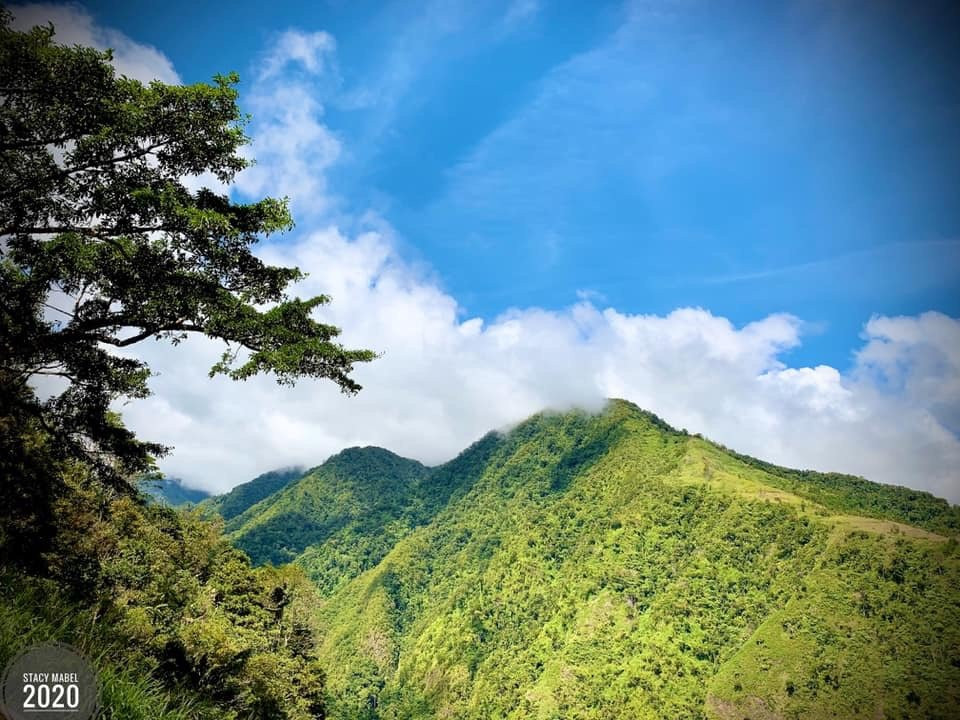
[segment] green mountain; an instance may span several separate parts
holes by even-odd
[[[202,509],[214,512],[229,521],[238,516],[262,500],[284,488],[291,482],[301,477],[304,473],[303,468],[291,467],[267,472],[249,481],[236,486],[227,493],[210,497],[200,504]]]
[[[210,493],[199,489],[195,489],[184,486],[179,478],[165,477],[158,479],[150,478],[142,481],[140,487],[144,494],[155,501],[175,507],[191,504],[197,504],[210,497]]]
[[[291,559],[304,566],[328,597],[321,609],[320,659],[326,669],[331,718],[911,718],[957,718],[960,705],[960,509],[930,495],[838,475],[783,470],[675,430],[629,403],[613,400],[603,413],[542,413],[504,434],[490,434],[450,463],[431,469],[378,448],[349,449],[247,511],[232,538],[257,561]]]
[[[253,506],[227,523],[226,528],[235,545],[247,552],[254,562],[279,564],[294,561],[305,567],[320,587],[330,590],[347,574],[355,574],[376,563],[403,533],[405,524],[420,512],[418,485],[428,472],[426,466],[378,448],[350,448],[334,456],[322,465],[307,472],[297,481]],[[343,547],[350,558],[343,558]]]
[[[364,571],[375,566],[397,542],[417,527],[427,524],[440,510],[459,497],[481,475],[500,439],[492,432],[445,466],[433,469],[380,448],[372,447],[347,449],[310,471],[280,492],[275,493],[228,522],[226,528],[234,544],[247,552],[255,563],[275,563],[294,562],[303,568],[324,594],[329,594]]]

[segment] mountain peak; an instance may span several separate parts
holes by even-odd
[[[321,614],[326,633],[319,652],[327,667],[332,716],[361,717],[365,708],[385,707],[396,717],[665,717],[826,716],[841,706],[839,717],[857,717],[880,701],[885,711],[941,696],[960,679],[958,668],[932,665],[929,642],[948,656],[960,640],[960,609],[938,601],[960,574],[943,536],[960,532],[956,508],[846,476],[788,470],[763,464],[676,429],[633,403],[612,398],[600,412],[577,410],[540,412],[502,434],[489,435],[449,463],[430,470],[420,485],[431,492],[454,486],[444,501],[410,525],[408,515],[386,513],[384,526],[337,536],[304,552],[298,562],[322,572],[327,601]],[[911,617],[917,635],[892,638],[883,632],[891,612]],[[391,544],[376,544],[376,560],[366,549],[383,539],[383,527],[391,528]],[[920,629],[922,618],[942,617],[935,632]],[[935,562],[945,575],[928,573],[927,563]],[[892,668],[887,657],[912,658]]]
[[[304,468],[297,466],[292,466],[263,473],[252,480],[234,487],[228,493],[211,498],[205,503],[206,507],[221,515],[225,520],[229,521],[245,512],[266,498],[277,492],[304,474]]]
[[[350,463],[363,461],[383,463],[407,462],[421,464],[417,461],[407,458],[383,447],[372,445],[354,446],[348,447],[330,456],[320,467],[330,464]]]

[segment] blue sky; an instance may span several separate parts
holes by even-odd
[[[563,308],[576,300],[578,290],[629,313],[664,313],[681,306],[703,306],[740,324],[770,312],[790,312],[808,323],[804,343],[791,351],[791,362],[849,367],[868,317],[936,311],[960,315],[960,163],[957,34],[948,3],[871,3],[801,2],[488,3],[238,2],[225,6],[176,0],[162,3],[89,3],[94,18],[164,52],[186,82],[234,69],[249,81],[269,44],[287,28],[329,32],[336,40],[336,71],[316,84],[328,126],[348,150],[329,174],[328,185],[344,211],[376,207],[400,234],[408,256],[427,263],[468,314],[491,318],[510,307]]]
[[[222,344],[196,336],[177,346],[145,342],[132,350],[153,368],[152,397],[117,406],[137,434],[176,448],[160,466],[189,485],[219,491],[279,466],[317,464],[346,446],[378,445],[430,464],[445,461],[492,428],[503,428],[545,408],[599,407],[606,397],[621,397],[737,450],[786,466],[838,471],[923,489],[960,503],[960,159],[959,26],[949,5],[822,0],[743,3],[687,0],[597,3],[551,1],[217,4],[170,2],[13,6],[20,25],[54,20],[62,42],[112,47],[118,71],[143,80],[202,82],[216,72],[239,71],[255,166],[239,174],[230,192],[239,200],[289,195],[298,227],[256,246],[261,258],[308,271],[296,294],[333,296],[318,318],[342,327],[346,345],[376,349],[382,357],[354,371],[363,391],[349,398],[319,380],[284,389],[265,376],[238,385],[204,372],[222,355]],[[194,188],[210,178],[184,178]]]

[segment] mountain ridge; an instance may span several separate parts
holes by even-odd
[[[278,557],[303,566],[321,591],[319,657],[328,670],[328,706],[332,718],[681,718],[955,717],[960,701],[960,564],[957,549],[958,508],[929,494],[842,475],[780,468],[671,427],[658,416],[616,399],[600,411],[540,412],[502,433],[489,433],[447,463],[430,468],[380,448],[351,448],[249,509],[231,537],[241,549],[257,540],[255,559]],[[256,535],[270,521],[277,533]]]
[[[768,473],[768,480],[778,488],[834,509],[856,511],[863,515],[947,533],[960,532],[960,507],[930,493],[900,485],[877,483],[858,475],[786,467],[738,452],[700,434],[674,428],[657,415],[626,400],[610,398],[605,407],[621,406],[640,414],[665,432],[689,438],[693,442],[700,442]],[[475,448],[504,437],[536,418],[564,415],[564,411],[547,409],[503,430],[491,430],[449,461],[431,467],[380,446],[370,445],[344,448],[319,465],[301,472],[301,477],[319,470],[328,464],[342,462],[343,457],[368,452],[385,452],[396,458],[421,465],[434,475],[449,477],[456,475],[457,463]],[[236,531],[244,524],[236,520],[238,513],[226,517],[228,531]],[[867,494],[866,498],[851,499],[851,493]],[[260,515],[267,506],[256,510],[254,515]],[[264,474],[283,473],[283,468]],[[593,412],[574,408],[572,412]],[[269,501],[272,497],[261,498]]]
[[[379,562],[337,589],[322,610],[321,656],[327,666],[332,716],[365,718],[742,717],[861,717],[876,712],[950,718],[960,675],[956,546],[929,530],[839,512],[777,486],[778,479],[709,442],[685,434],[632,404],[613,402],[600,415],[579,411],[537,414],[498,439],[485,467],[458,498],[398,541]],[[866,509],[896,515],[899,505],[867,496]],[[942,525],[941,503],[930,500],[927,524]],[[894,626],[914,628],[915,637],[888,636]],[[894,488],[877,492],[889,500],[910,492]],[[809,476],[816,490],[835,476]],[[851,506],[853,496],[843,496],[837,506]]]
[[[381,556],[391,541],[404,533],[406,524],[419,516],[418,498],[414,492],[418,481],[428,469],[417,461],[403,458],[383,448],[346,448],[279,491],[261,501],[228,523],[226,528],[232,541],[257,563],[270,562],[278,564],[297,560],[320,587],[330,589],[334,581],[332,567],[337,569],[336,577],[341,578],[346,565],[354,565],[359,569],[369,563],[365,558]],[[324,549],[301,557],[308,548],[316,548],[322,545]]]
[[[203,511],[219,515],[228,523],[236,517],[241,515],[253,506],[277,492],[304,474],[304,468],[292,466],[266,472],[246,482],[236,485],[227,492],[219,495],[210,496],[200,506]]]

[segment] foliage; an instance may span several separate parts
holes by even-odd
[[[251,507],[267,497],[272,495],[301,477],[304,473],[303,468],[289,468],[267,472],[250,481],[237,485],[225,494],[212,497],[201,505],[202,509],[218,515],[228,521],[241,514]]]
[[[305,719],[323,717],[323,675],[315,655],[316,592],[296,568],[253,568],[242,553],[223,540],[220,525],[204,520],[197,511],[177,512],[164,505],[143,505],[132,498],[104,492],[80,473],[68,480],[69,495],[57,502],[56,513],[61,528],[46,558],[49,578],[43,579],[8,570],[5,575],[0,644],[0,664],[26,644],[49,638],[71,642],[97,659],[101,677],[109,679],[119,673],[118,706],[109,692],[105,700],[115,717],[128,717],[122,703],[134,704],[145,718],[169,712],[178,717]],[[34,629],[26,635],[16,629],[17,622]]]
[[[813,501],[833,511],[859,514],[902,522],[933,531],[955,534],[960,533],[960,508],[927,492],[871,482],[863,478],[837,473],[823,473],[814,471],[787,469],[723,448],[727,452],[748,465],[761,469],[766,473],[769,484]]]
[[[187,180],[207,173],[226,184],[249,163],[238,151],[246,141],[237,104],[236,75],[216,76],[212,84],[174,86],[116,76],[109,52],[55,44],[52,26],[21,32],[10,29],[8,12],[0,8],[0,421],[18,431],[4,438],[0,505],[47,523],[45,507],[58,492],[55,475],[39,469],[47,460],[34,456],[33,435],[43,433],[45,451],[56,458],[82,460],[100,481],[128,491],[127,478],[150,469],[151,458],[165,449],[137,438],[108,411],[113,400],[146,396],[149,369],[142,361],[115,351],[152,338],[178,343],[193,332],[225,341],[227,350],[210,372],[241,380],[265,371],[284,384],[303,376],[332,379],[345,393],[361,389],[350,375],[355,364],[373,359],[371,351],[346,349],[335,341],[340,329],[314,320],[312,313],[330,300],[324,295],[304,300],[286,295],[287,286],[304,276],[298,269],[265,265],[251,250],[261,238],[293,226],[286,201],[270,198],[242,205],[207,189],[191,190]],[[6,535],[7,560],[16,561],[38,538],[20,535],[16,527]],[[32,385],[42,380],[60,382],[66,388],[46,399],[33,392]]]
[[[0,574],[0,666],[4,665],[25,647],[51,640],[66,641],[91,659],[96,669],[101,690],[102,717],[129,720],[199,720],[216,717],[216,707],[199,701],[195,696],[170,690],[154,677],[157,664],[134,652],[125,651],[125,646],[114,638],[103,623],[98,623],[94,609],[81,605],[65,597],[59,584],[3,570]]]
[[[475,443],[453,460],[436,468],[429,468],[377,447],[350,448],[334,456],[322,465],[306,473],[300,480],[229,521],[226,526],[232,540],[256,562],[294,562],[304,568],[323,594],[329,594],[349,580],[377,564],[396,543],[417,527],[426,524],[455,497],[459,497],[482,473],[491,455],[503,440],[497,433],[491,433]]]
[[[957,599],[960,562],[948,543],[915,542],[899,535],[856,531],[836,533],[790,602],[769,616],[710,683],[710,706],[720,718],[741,718],[745,710],[756,712],[758,707],[784,718],[799,719],[825,716],[828,709],[838,717],[955,718],[960,695],[960,641],[957,628]]]
[[[235,544],[249,554],[254,563],[270,562],[278,564],[295,560],[304,566],[324,591],[329,591],[336,582],[352,576],[377,562],[410,527],[422,522],[423,507],[419,500],[419,483],[427,469],[418,462],[402,458],[380,448],[350,448],[336,455],[275,495],[234,519],[227,527]],[[308,548],[313,548],[307,556],[300,556]]]
[[[55,505],[64,525],[46,559],[55,595],[70,587],[70,599],[36,603],[29,577],[0,611],[0,655],[17,644],[2,633],[19,622],[56,630],[102,654],[101,675],[110,679],[115,707],[132,707],[129,717],[306,717],[326,712],[333,718],[639,718],[953,718],[960,701],[960,558],[956,538],[884,519],[892,504],[875,504],[878,490],[846,491],[835,505],[815,503],[807,486],[790,493],[781,474],[672,427],[626,402],[613,401],[603,413],[541,413],[504,434],[490,433],[449,463],[431,469],[378,448],[350,448],[230,519],[235,542],[247,545],[260,562],[293,559],[311,573],[316,588],[294,568],[252,567],[243,554],[226,545],[201,508],[185,513],[137,503],[65,472],[72,494]],[[57,614],[68,601],[77,625]],[[906,490],[879,490],[888,499]]]
[[[110,409],[117,400],[147,396],[149,367],[122,350],[152,338],[177,344],[193,333],[226,342],[226,351],[209,372],[240,380],[264,371],[285,384],[303,376],[329,379],[349,394],[361,388],[351,376],[354,364],[373,359],[372,351],[347,349],[336,342],[340,330],[313,317],[330,299],[289,297],[286,289],[304,276],[297,268],[267,266],[252,251],[262,238],[293,227],[286,200],[268,198],[242,205],[199,185],[207,175],[226,185],[250,162],[242,155],[244,118],[237,108],[236,75],[214,77],[213,83],[181,86],[142,82],[115,74],[109,52],[55,44],[52,26],[14,32],[7,9],[0,7],[0,664],[27,644],[47,639],[71,641],[94,659],[104,690],[104,718],[323,718],[323,675],[315,656],[317,592],[297,568],[254,568],[247,557],[222,538],[222,521],[213,524],[197,512],[178,513],[165,504],[146,503],[132,480],[152,471],[153,458],[166,448],[137,438]],[[169,480],[159,491],[183,491]]]
[[[377,550],[359,562],[331,538],[306,550],[297,562],[338,553],[317,577],[330,598],[320,609],[322,640],[319,655],[328,673],[328,710],[334,718],[676,718],[955,717],[960,683],[960,564],[955,542],[917,528],[846,514],[781,489],[778,478],[709,443],[674,430],[628,403],[614,402],[600,416],[579,412],[538,415],[502,436],[492,435],[450,465],[427,470],[415,485],[432,490],[423,496],[431,511],[399,532],[390,529],[411,505],[410,495],[394,491],[395,508],[378,508],[380,528],[392,544],[381,559],[378,531],[354,522],[350,548]],[[330,503],[353,503],[361,481],[346,476],[343,463],[335,479],[317,486],[347,489]],[[280,493],[286,513],[294,510],[297,484]],[[262,504],[276,513],[280,498]]]

